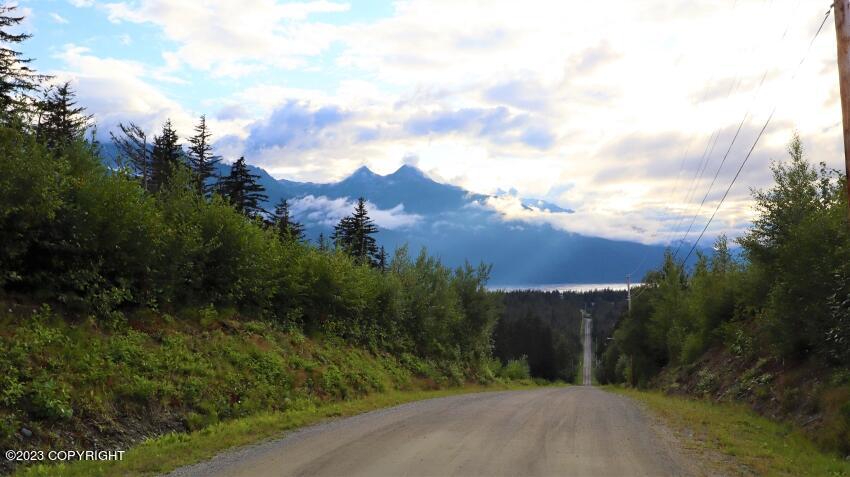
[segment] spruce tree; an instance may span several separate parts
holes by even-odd
[[[29,65],[33,59],[22,57],[22,53],[11,48],[12,45],[21,43],[30,38],[31,34],[10,34],[9,29],[18,26],[25,17],[13,15],[18,6],[12,4],[4,3],[0,8],[0,123],[10,123],[16,114],[25,110],[28,102],[32,100],[31,94],[37,90],[40,83],[50,77],[36,73]]]
[[[206,124],[205,115],[202,115],[194,129],[195,135],[189,138],[188,157],[189,163],[192,169],[196,183],[196,187],[199,194],[207,196],[213,192],[215,188],[215,184],[210,181],[216,170],[216,164],[222,159],[218,156],[213,155],[210,141],[211,135]]]
[[[318,239],[318,250],[322,252],[324,252],[328,250],[328,246],[326,242],[326,237],[325,239],[324,233],[320,233]]]
[[[116,136],[113,132],[109,132],[113,142],[117,148],[119,153],[118,165],[122,165],[124,160],[128,160],[136,175],[140,180],[144,189],[150,191],[151,167],[151,148],[147,139],[147,135],[139,126],[132,122],[126,126],[120,122],[118,126],[121,131],[121,136]]]
[[[388,267],[387,258],[386,252],[384,246],[381,246],[378,254],[377,263],[377,268],[382,272],[386,272]]]
[[[237,210],[249,217],[258,217],[265,211],[260,204],[269,198],[264,194],[265,188],[257,182],[258,176],[250,173],[246,163],[244,157],[240,157],[231,167],[230,175],[223,182],[223,192],[225,196]]]
[[[304,237],[304,229],[303,225],[291,219],[289,211],[287,199],[281,199],[276,206],[273,218],[273,225],[282,241],[301,241]]]
[[[42,104],[41,118],[37,128],[37,136],[49,149],[54,150],[66,146],[76,140],[82,139],[91,123],[92,115],[85,115],[85,107],[76,107],[75,94],[71,88],[69,81],[64,84],[51,88],[47,93]]]
[[[164,124],[162,130],[161,135],[154,137],[153,147],[151,157],[151,169],[150,186],[153,191],[158,191],[165,185],[176,168],[182,165],[183,154],[182,147],[178,144],[179,138],[169,118]]]
[[[368,214],[365,198],[360,197],[352,215],[341,219],[335,227],[332,239],[337,246],[353,257],[356,263],[377,266],[379,262],[379,252],[376,241],[373,235],[379,231]]]

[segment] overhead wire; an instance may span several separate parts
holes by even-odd
[[[752,100],[752,104],[746,111],[712,179],[692,217],[686,231],[678,241],[678,244],[673,255],[675,261],[682,247],[686,242],[688,237],[708,198],[739,136],[743,126],[751,115],[753,109],[759,96],[769,72],[769,67],[763,74]],[[779,41],[784,40],[794,18],[793,14],[799,5],[799,0],[794,6]],[[695,183],[701,179],[703,171],[700,171]],[[686,198],[685,203],[689,202],[691,198]],[[678,229],[681,224],[681,219],[676,228]],[[772,0],[768,4],[768,6],[772,5]]]
[[[729,185],[714,210],[714,211],[691,248],[688,254],[682,262],[682,266],[693,253],[719,210],[727,198],[729,193],[752,154],[765,131],[773,118],[778,106],[775,103],[771,112],[749,150],[747,154],[744,158]],[[808,45],[806,50],[790,79],[788,83],[793,82],[809,55],[815,41],[822,31],[832,12],[832,4],[826,12],[823,19]]]
[[[719,140],[723,127],[720,126],[710,135],[702,154],[697,162],[697,167],[691,180],[684,198],[683,203],[688,204],[695,193],[697,186],[705,172]],[[667,203],[669,208],[678,191],[685,163],[694,140],[692,138],[688,145],[682,158],[674,187]],[[678,243],[674,256],[677,256],[699,213],[708,195],[708,192],[694,215],[686,233]],[[743,72],[739,71],[727,90],[723,100],[727,100],[738,88],[742,82]],[[679,230],[685,219],[689,214],[681,214],[673,228],[668,232],[666,242]],[[629,275],[634,275],[644,264],[650,251],[646,249],[640,262]],[[733,146],[738,134],[747,117],[746,114],[728,149]],[[714,70],[711,78],[706,84],[712,84],[718,70]],[[784,31],[780,40],[784,38],[790,25],[790,18]],[[732,7],[731,12],[735,12],[738,2],[735,0]],[[657,236],[661,227],[659,224],[652,236]],[[759,86],[759,91],[767,74],[766,71]],[[706,99],[702,99],[697,106],[702,106]],[[728,150],[724,157],[724,163],[729,153]],[[717,180],[718,170],[712,183]],[[771,0],[768,6],[772,4]]]
[[[744,159],[741,163],[732,180],[725,190],[724,194],[704,227],[698,237],[694,242],[688,253],[679,265],[682,268],[696,249],[699,243],[734,185],[761,138],[771,121],[778,106],[774,105],[773,109],[762,127]],[[832,3],[829,8],[815,33],[810,41],[804,54],[797,66],[789,81],[793,81],[796,77],[811,51],[813,44],[822,31],[832,11]],[[780,40],[785,39],[791,24],[790,20],[786,25]],[[647,288],[641,287],[638,292],[632,299],[639,297]],[[792,11],[792,18],[798,7],[801,0],[797,0]],[[765,77],[763,75],[762,84]]]

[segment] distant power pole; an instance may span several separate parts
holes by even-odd
[[[836,30],[837,50],[837,61],[839,73],[839,81],[842,115],[845,164],[845,172],[850,178],[850,24],[847,16],[850,11],[850,0],[834,0],[834,17]],[[848,201],[850,201],[850,180],[847,184]]]
[[[628,311],[630,315],[631,313],[632,306],[631,291],[631,274],[627,274],[627,295]]]

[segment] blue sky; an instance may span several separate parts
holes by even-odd
[[[776,118],[709,233],[737,235],[753,216],[748,188],[770,184],[769,161],[781,159],[793,129],[799,130],[813,159],[840,166],[840,134],[832,22],[814,45],[811,56],[792,82],[791,77],[824,11],[800,0],[643,0],[618,0],[608,6],[618,15],[606,15],[594,2],[418,0],[391,1],[161,0],[18,0],[27,21],[24,28],[35,36],[22,47],[40,70],[72,82],[82,103],[93,113],[104,137],[119,122],[134,121],[152,133],[169,117],[185,138],[199,114],[207,114],[221,154],[231,161],[241,155],[280,178],[317,181],[338,180],[364,164],[383,174],[406,162],[415,164],[433,177],[478,192],[517,189],[520,196],[543,198],[578,212],[567,217],[528,212],[509,194],[487,204],[511,219],[549,223],[569,231],[648,242],[668,242],[676,237],[677,218],[695,213],[706,219],[773,105],[779,106]],[[710,178],[727,148],[730,159],[719,173],[718,186],[709,191]],[[750,114],[738,142],[731,144],[734,129],[745,113]],[[709,158],[706,177],[693,179],[705,156]],[[708,198],[703,211],[698,206],[707,190]],[[710,147],[714,132],[719,136],[715,149]]]

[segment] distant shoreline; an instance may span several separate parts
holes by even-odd
[[[559,284],[531,284],[509,285],[494,285],[486,287],[491,291],[520,291],[525,290],[548,291],[559,291],[584,292],[609,289],[616,291],[624,291],[628,288],[626,283],[563,283]],[[632,283],[632,288],[641,285],[640,283]]]

